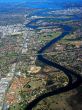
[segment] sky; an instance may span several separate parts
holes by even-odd
[[[7,5],[8,9],[9,8],[11,7],[8,7],[10,3],[11,6],[14,6],[14,4],[18,6],[30,8],[48,8],[61,9],[66,8],[65,3],[67,3],[69,4],[68,5],[76,2],[79,3],[81,3],[82,5],[82,0],[0,0],[0,6],[2,11],[2,9],[7,7],[5,6]],[[5,3],[6,3],[6,5],[4,5]],[[63,1],[64,3],[62,3]],[[5,9],[3,9],[5,10],[7,9]],[[13,2],[14,2],[14,3],[13,4]],[[68,3],[68,2],[69,2],[70,3]],[[77,5],[78,5],[78,4],[77,3]],[[71,8],[71,5],[70,6]]]
[[[27,2],[25,1],[30,2],[53,2],[58,1],[56,2],[64,1],[68,2],[69,1],[73,2],[78,1],[82,1],[82,0],[0,0],[0,2],[6,3],[11,2],[11,3],[14,2],[25,2],[23,1]]]
[[[24,0],[0,0],[0,2],[8,3],[9,2],[22,2]]]

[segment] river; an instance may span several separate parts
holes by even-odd
[[[47,97],[59,94],[65,92],[66,92],[75,88],[77,88],[81,83],[82,85],[82,77],[80,75],[73,71],[62,66],[61,65],[54,62],[50,61],[46,58],[44,58],[43,52],[47,51],[45,50],[47,49],[54,44],[63,38],[67,35],[70,34],[71,30],[72,32],[72,27],[68,26],[69,25],[65,25],[59,24],[61,25],[58,25],[63,31],[61,35],[58,36],[49,42],[38,51],[38,55],[37,56],[38,60],[42,62],[43,63],[45,64],[43,65],[48,64],[46,65],[51,66],[60,70],[64,72],[64,74],[68,77],[69,81],[67,85],[65,87],[61,87],[53,90],[53,91],[45,93],[46,94],[43,94],[35,99],[27,105],[26,109],[24,110],[32,110],[32,108],[36,106],[38,102],[42,100]],[[30,23],[26,25],[26,27],[33,28],[39,28],[35,26],[36,27],[32,26],[32,23],[37,21],[39,19],[35,20],[34,20],[30,22]],[[72,76],[74,76],[76,79],[74,82]],[[75,16],[74,19],[75,21]]]

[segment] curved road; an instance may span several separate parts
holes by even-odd
[[[54,44],[63,38],[67,35],[72,31],[72,27],[71,27],[67,25],[59,25],[59,27],[63,29],[63,31],[61,35],[47,43],[47,44],[38,51],[38,56],[37,56],[39,61],[41,61],[43,63],[58,69],[64,72],[65,76],[66,74],[69,80],[68,84],[64,87],[61,87],[53,90],[53,91],[45,93],[46,94],[43,94],[35,99],[30,103],[29,103],[25,109],[26,110],[32,110],[32,108],[36,106],[38,102],[47,97],[59,94],[60,93],[66,92],[73,89],[77,87],[81,84],[82,84],[82,77],[78,74],[73,71],[66,68],[58,64],[48,60],[49,59],[45,58],[44,59],[43,52],[45,52],[45,50],[49,48],[52,44]],[[76,79],[74,82],[72,76],[74,76]]]

